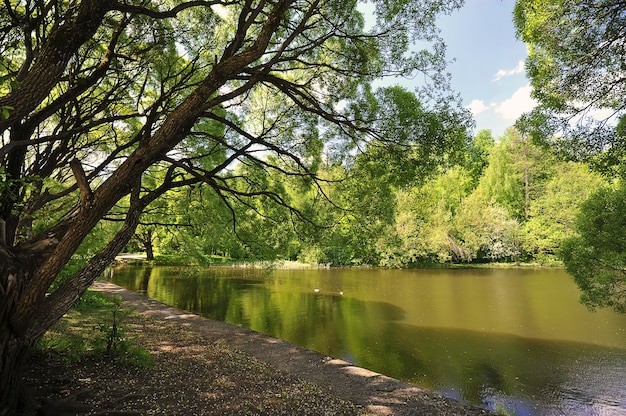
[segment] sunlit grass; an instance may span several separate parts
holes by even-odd
[[[141,367],[147,367],[151,365],[152,359],[148,352],[139,346],[131,335],[132,329],[126,322],[134,310],[122,306],[120,298],[112,297],[100,292],[89,290],[60,321],[55,324],[42,338],[36,347],[38,351],[50,354],[55,354],[70,362],[78,361],[86,357],[108,358],[118,360]]]

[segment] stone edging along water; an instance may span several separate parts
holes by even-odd
[[[489,415],[494,413],[447,398],[400,381],[351,364],[345,361],[332,358],[276,338],[220,321],[211,320],[164,304],[106,281],[97,281],[91,288],[110,294],[121,296],[125,303],[134,308],[137,312],[151,317],[179,323],[189,329],[217,340],[223,340],[229,345],[265,362],[274,368],[312,383],[341,398],[367,408],[369,414],[380,415],[439,415],[443,416],[464,415]]]

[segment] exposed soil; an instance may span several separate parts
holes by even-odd
[[[138,343],[151,353],[155,365],[144,368],[105,359],[85,359],[69,363],[60,356],[38,353],[32,357],[27,373],[27,381],[33,388],[36,397],[41,404],[40,415],[319,415],[486,415],[491,413],[423,390],[407,384],[259,333],[224,323],[210,320],[165,305],[106,282],[96,282],[95,289],[122,296],[125,304],[132,306],[139,312],[129,319]]]

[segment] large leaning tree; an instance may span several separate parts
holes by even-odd
[[[104,270],[134,234],[143,210],[165,193],[181,187],[203,184],[229,206],[233,201],[261,196],[274,202],[288,204],[281,196],[240,175],[242,164],[315,181],[315,152],[339,148],[351,154],[373,142],[405,147],[407,153],[425,146],[437,153],[462,144],[448,135],[426,130],[397,135],[378,129],[394,117],[377,106],[372,82],[385,76],[418,77],[424,81],[415,95],[449,127],[467,121],[454,96],[446,92],[444,48],[435,25],[436,16],[459,7],[462,1],[416,0],[378,0],[367,3],[373,17],[366,22],[358,1],[330,0],[20,0],[4,0],[0,12],[0,414],[14,414],[29,404],[20,384],[20,373],[31,346],[59,319]],[[67,266],[99,225],[121,212],[125,215],[113,235],[82,254],[80,266],[69,271]],[[419,40],[425,49],[409,48]]]
[[[518,122],[535,137],[556,147],[569,157],[591,163],[593,167],[608,175],[621,177],[621,190],[600,190],[583,205],[577,223],[578,235],[565,242],[563,249],[563,261],[582,292],[582,301],[589,307],[610,307],[622,313],[626,311],[626,277],[625,268],[626,246],[622,241],[626,229],[624,221],[618,220],[626,215],[626,208],[620,199],[624,196],[626,173],[626,2],[619,0],[573,0],[569,1],[517,0],[514,16],[518,36],[527,43],[529,51],[526,67],[538,106]]]

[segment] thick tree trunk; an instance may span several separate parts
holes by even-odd
[[[0,272],[0,402],[0,416],[21,413],[26,413],[34,411],[34,404],[27,393],[21,379],[22,371],[34,341],[27,338],[25,333],[12,325],[12,319],[17,310],[17,305],[21,295],[24,281],[31,277],[35,266],[30,259],[17,256],[7,250],[4,246],[0,246],[1,267]]]
[[[152,240],[151,238],[145,242],[146,258],[148,260],[154,260],[154,256]]]
[[[16,414],[31,414],[35,409],[35,404],[27,390],[22,379],[23,369],[26,363],[31,346],[26,340],[17,337],[5,328],[7,321],[0,323],[0,349],[2,355],[0,359],[0,416],[6,416]]]
[[[153,230],[147,229],[137,234],[137,237],[143,246],[146,253],[146,260],[154,260],[153,239]]]
[[[290,2],[277,2],[252,46],[237,53],[241,45],[234,41],[204,80],[170,113],[156,132],[133,151],[99,187],[91,191],[88,183],[81,184],[82,204],[51,228],[13,247],[15,239],[9,236],[14,231],[7,229],[7,217],[0,220],[0,234],[6,236],[0,243],[0,416],[16,414],[28,402],[21,386],[21,374],[30,348],[71,306],[103,271],[134,233],[142,210],[155,198],[168,189],[166,185],[140,198],[140,182],[143,172],[184,139],[207,108],[222,101],[210,102],[211,98],[226,82],[263,55]],[[0,99],[0,104],[13,107],[10,117],[0,121],[0,132],[15,127],[37,107],[55,84],[72,55],[95,32],[107,9],[118,3],[105,0],[86,0],[81,2],[78,15],[61,26],[55,35],[51,36],[31,70],[15,91]],[[132,191],[131,206],[125,224],[113,240],[78,272],[69,278],[57,289],[49,293],[53,283],[90,231],[117,202]],[[241,93],[252,86],[255,81],[251,81],[237,91]],[[80,169],[75,169],[77,180],[84,179]],[[227,94],[222,100],[230,99]]]
[[[36,278],[36,263],[30,259],[14,255],[4,248],[0,248],[0,259],[2,266],[0,273],[0,353],[0,416],[19,414],[32,414],[35,405],[22,381],[23,368],[27,360],[29,351],[46,330],[60,318],[104,270],[109,265],[116,255],[128,242],[134,233],[143,207],[150,201],[146,199],[134,206],[129,212],[123,227],[107,246],[96,255],[80,270],[52,293],[44,298],[39,305],[34,306],[36,313],[28,310],[29,320],[16,315],[20,314],[19,302],[23,297],[22,283]],[[14,322],[25,322],[26,327],[16,327]]]

